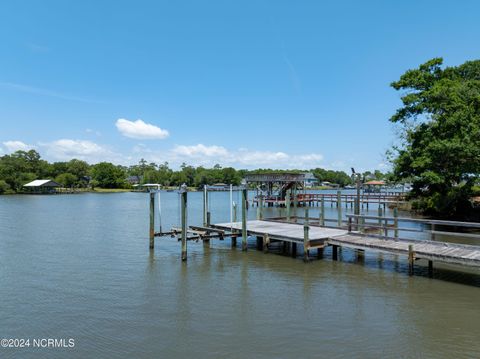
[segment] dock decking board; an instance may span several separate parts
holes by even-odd
[[[420,259],[439,261],[448,263],[480,267],[480,246],[431,241],[403,240],[386,239],[355,233],[350,233],[346,230],[313,226],[309,228],[309,239],[312,248],[324,245],[335,245],[350,248],[363,250],[368,249],[395,254],[399,254],[408,256],[409,250],[409,245],[413,245],[413,250],[415,254],[415,258]],[[290,242],[303,243],[304,231],[302,224],[287,223],[258,220],[252,220],[247,222],[247,230],[250,235],[262,236],[267,235],[272,239]],[[234,223],[223,223],[212,225],[212,227],[227,230],[242,231],[242,222],[236,222]]]
[[[278,239],[293,242],[303,243],[304,232],[303,225],[297,224],[257,220],[252,220],[247,222],[247,230],[250,235],[262,236],[268,234],[271,239]],[[346,230],[329,228],[317,227],[311,226],[309,232],[309,239],[312,241],[325,240],[334,236],[344,235],[348,233]],[[216,228],[231,230],[230,229],[242,231],[242,222],[235,222],[233,223],[223,223],[212,225]]]

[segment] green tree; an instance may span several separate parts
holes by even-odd
[[[65,173],[58,175],[55,179],[55,181],[65,187],[71,187],[75,184],[77,183],[77,177],[74,175],[70,173]]]
[[[9,184],[5,181],[4,180],[0,180],[0,194],[3,194],[9,192],[10,188]]]
[[[67,164],[67,171],[75,176],[76,176],[77,180],[79,180],[83,177],[87,176],[87,175],[89,171],[90,167],[87,162],[81,160],[75,159],[71,159]]]
[[[116,166],[111,163],[106,162],[102,162],[93,166],[91,171],[93,179],[96,181],[95,184],[100,187],[109,188],[121,188],[126,186],[125,179],[126,175],[124,170],[120,166]]]
[[[413,178],[412,196],[416,198],[418,207],[428,213],[449,216],[464,213],[471,209],[469,198],[472,192],[472,187],[480,174],[480,60],[466,62],[459,66],[442,68],[442,58],[435,58],[421,65],[417,69],[409,70],[402,75],[399,80],[391,84],[394,89],[402,91],[403,106],[392,116],[391,121],[399,125],[401,132],[401,144],[393,149],[394,173],[398,179]]]

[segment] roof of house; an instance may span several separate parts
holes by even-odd
[[[306,180],[316,180],[316,178],[313,173],[309,172],[308,172],[303,175],[305,175],[304,178]]]
[[[60,186],[59,184],[52,180],[46,179],[42,180],[35,180],[24,185],[24,187],[43,187],[41,186],[50,187],[56,187]]]

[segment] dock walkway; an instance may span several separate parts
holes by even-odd
[[[249,235],[256,236],[261,236],[268,235],[270,239],[278,240],[282,241],[300,243],[304,243],[304,230],[303,225],[291,223],[257,220],[247,221],[247,231]],[[323,244],[324,241],[330,238],[348,234],[347,230],[314,226],[309,228],[309,239],[311,243],[310,247],[314,247],[318,244]],[[212,227],[224,230],[229,230],[242,231],[242,222],[235,222],[233,223],[223,223],[211,225]]]
[[[480,246],[468,245],[426,240],[393,239],[367,235],[356,232],[348,232],[347,230],[314,226],[309,227],[308,243],[304,243],[304,228],[302,224],[280,222],[260,220],[251,220],[246,222],[248,235],[262,237],[267,236],[271,239],[280,241],[304,244],[306,249],[315,248],[321,248],[329,245],[333,246],[336,253],[336,247],[343,247],[362,250],[374,250],[389,253],[409,256],[409,260],[419,259],[471,266],[480,268]],[[242,231],[242,222],[224,223],[211,225],[214,228],[229,231]]]

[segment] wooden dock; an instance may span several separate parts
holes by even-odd
[[[380,207],[377,216],[363,215],[359,214],[360,206],[357,200],[355,214],[346,214],[347,221],[345,221],[339,204],[337,220],[325,219],[322,199],[319,218],[308,217],[309,207],[304,207],[304,216],[290,215],[290,195],[286,196],[286,216],[267,219],[263,219],[261,205],[257,210],[257,220],[247,220],[247,188],[242,189],[241,221],[236,221],[236,207],[231,207],[231,221],[226,223],[211,224],[208,208],[208,192],[204,191],[203,212],[203,226],[187,225],[187,193],[186,186],[182,186],[180,193],[181,203],[181,227],[176,227],[167,232],[155,232],[155,193],[150,193],[150,250],[154,249],[154,238],[168,236],[177,237],[181,244],[181,257],[183,261],[187,260],[187,241],[201,241],[207,245],[211,239],[222,239],[230,237],[232,248],[237,246],[237,238],[241,238],[241,250],[248,251],[248,237],[255,236],[257,240],[257,248],[268,252],[271,242],[282,242],[284,253],[290,252],[295,258],[298,244],[303,245],[303,258],[305,262],[309,261],[311,249],[317,250],[317,255],[321,254],[325,246],[332,246],[332,260],[337,260],[338,248],[344,247],[362,251],[371,250],[384,253],[408,256],[409,274],[413,274],[415,259],[427,259],[429,272],[431,275],[434,261],[458,265],[480,268],[480,245],[463,244],[438,241],[439,236],[456,237],[480,242],[480,223],[408,218],[399,218],[397,208],[393,209],[393,217],[384,216]],[[329,221],[336,222],[336,228],[324,224]],[[413,234],[417,239],[411,239]],[[408,238],[401,238],[404,234]],[[408,224],[403,227],[401,223]]]
[[[247,231],[249,236],[257,236],[262,237],[267,236],[272,240],[284,241],[289,242],[298,243],[303,245],[304,241],[304,226],[299,224],[279,222],[259,220],[247,221]],[[309,229],[308,240],[308,248],[314,248],[323,247],[326,245],[325,241],[333,237],[345,235],[349,232],[347,230],[315,226],[311,226]],[[233,223],[223,223],[210,225],[214,228],[229,231],[242,231],[242,222],[235,222]]]
[[[426,240],[393,239],[367,235],[357,232],[349,232],[348,230],[315,226],[309,226],[308,243],[305,243],[304,224],[288,223],[265,220],[252,220],[247,222],[247,232],[249,236],[265,237],[276,240],[302,244],[307,251],[314,248],[322,248],[329,245],[333,246],[335,258],[337,247],[343,247],[361,250],[373,250],[386,253],[408,256],[412,267],[414,259],[424,259],[429,261],[429,267],[433,261],[467,266],[480,267],[480,246],[468,245]],[[242,222],[224,223],[211,225],[213,228],[228,231],[242,231]]]

